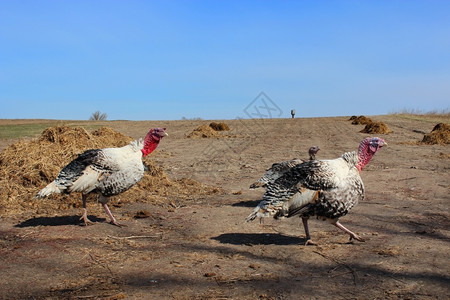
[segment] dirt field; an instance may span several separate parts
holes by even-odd
[[[227,138],[190,139],[186,137],[194,129],[208,121],[152,121],[144,122],[118,121],[101,123],[134,138],[143,137],[149,128],[155,126],[166,127],[170,136],[164,139],[155,152],[154,159],[163,166],[170,179],[190,178],[226,190],[225,194],[210,196],[194,196],[188,201],[174,200],[158,205],[140,203],[111,206],[113,213],[127,227],[119,228],[106,223],[107,217],[99,204],[91,202],[87,206],[92,219],[99,223],[83,228],[78,220],[82,210],[74,209],[46,215],[32,210],[18,216],[0,216],[0,299],[450,299],[450,215],[449,211],[450,155],[449,145],[420,145],[416,144],[440,122],[450,123],[449,118],[390,116],[371,116],[371,120],[384,122],[394,133],[380,135],[390,145],[380,150],[362,173],[367,198],[340,221],[367,241],[348,243],[348,236],[327,222],[310,220],[310,232],[318,246],[304,246],[304,232],[299,218],[279,220],[265,219],[263,225],[258,222],[244,223],[244,219],[258,203],[264,190],[249,190],[248,186],[262,175],[272,163],[293,158],[307,158],[307,149],[314,144],[320,147],[318,158],[334,158],[346,151],[356,150],[360,141],[368,135],[359,132],[365,125],[352,125],[348,117],[302,119],[240,120],[225,121],[231,129]],[[134,218],[141,209],[151,212],[149,218]],[[27,122],[2,120],[0,124]],[[13,141],[0,143],[2,149]]]

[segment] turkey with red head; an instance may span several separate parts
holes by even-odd
[[[144,167],[142,159],[156,149],[161,139],[169,134],[165,133],[166,128],[152,128],[143,139],[136,140],[125,146],[118,148],[90,149],[81,154],[62,169],[54,181],[49,184],[36,195],[37,198],[42,198],[54,193],[64,193],[79,192],[82,194],[83,208],[83,214],[80,220],[83,220],[85,225],[92,223],[88,218],[86,206],[87,194],[92,193],[99,193],[99,201],[103,206],[113,225],[122,226],[114,217],[107,205],[110,196],[117,195],[127,190],[142,179],[144,172]]]
[[[378,150],[387,144],[382,138],[365,138],[360,144],[358,151],[344,153],[341,157],[331,160],[311,160],[292,167],[286,173],[271,184],[267,185],[267,189],[261,201],[251,214],[246,219],[247,223],[258,217],[272,217],[276,218],[298,216],[302,218],[306,236],[306,244],[315,244],[310,237],[307,220],[312,216],[329,220],[329,222],[350,235],[350,240],[354,238],[359,241],[364,241],[361,237],[347,229],[339,222],[339,218],[346,215],[353,206],[364,199],[364,186],[359,173],[369,162]]]

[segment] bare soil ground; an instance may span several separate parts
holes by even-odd
[[[80,226],[78,219],[81,213],[79,209],[68,210],[52,215],[42,215],[32,211],[17,216],[0,216],[0,299],[446,299],[450,298],[450,215],[449,211],[450,153],[448,145],[421,145],[417,144],[440,120],[389,115],[385,116],[371,116],[372,120],[386,123],[393,132],[382,136],[390,145],[378,153],[362,173],[366,189],[366,199],[340,221],[366,239],[366,243],[348,242],[348,236],[326,222],[311,220],[310,231],[318,246],[304,246],[304,232],[299,218],[279,220],[267,219],[263,222],[244,223],[244,219],[258,203],[264,190],[249,190],[248,186],[262,175],[272,163],[296,157],[307,158],[307,149],[314,144],[320,147],[318,158],[334,158],[346,151],[354,150],[367,135],[359,132],[365,125],[352,125],[347,117],[300,119],[242,120],[225,121],[231,129],[226,138],[191,139],[186,136],[205,121],[150,121],[146,122],[118,121],[101,123],[136,139],[142,137],[151,126],[165,126],[170,136],[161,142],[155,158],[171,179],[190,178],[225,190],[226,194],[209,196],[194,196],[190,201],[179,201],[158,205],[138,203],[112,207],[113,214],[128,227],[119,228],[106,223],[105,214],[97,203],[88,203],[90,218],[99,222],[89,227]],[[149,218],[134,218],[141,209],[151,212]],[[2,120],[0,124],[26,121]],[[11,141],[0,144],[2,150]]]

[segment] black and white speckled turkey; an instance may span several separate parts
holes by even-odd
[[[37,198],[42,198],[54,193],[65,193],[78,192],[82,193],[83,207],[83,214],[81,218],[85,224],[92,223],[87,216],[86,204],[87,194],[92,193],[100,193],[99,200],[114,225],[121,226],[113,216],[107,205],[108,197],[117,195],[127,190],[142,179],[144,172],[144,166],[141,159],[152,152],[158,145],[163,136],[167,136],[166,128],[156,128],[150,130],[147,134],[144,140],[136,140],[123,147],[117,148],[92,149],[84,152],[62,169],[54,181],[49,184],[36,195]]]
[[[249,189],[256,189],[260,187],[265,187],[269,184],[273,183],[277,179],[281,177],[293,167],[298,164],[305,162],[300,159],[294,158],[294,159],[272,164],[270,168],[266,170],[265,174],[259,179],[255,182],[250,185]],[[320,149],[317,145],[312,147],[310,147],[308,152],[311,160],[315,160],[316,158],[315,156]]]
[[[273,183],[267,185],[267,189],[260,203],[246,219],[247,223],[258,217],[290,217],[298,215],[302,218],[307,240],[306,244],[316,244],[311,240],[307,222],[309,217],[314,216],[328,220],[334,225],[350,235],[350,239],[354,238],[359,241],[364,241],[363,239],[346,228],[339,222],[339,218],[347,214],[351,208],[364,198],[364,186],[359,173],[379,149],[387,144],[382,138],[365,138],[360,144],[358,152],[347,152],[337,159],[329,160],[312,160],[296,165]]]

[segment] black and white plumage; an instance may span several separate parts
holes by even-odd
[[[303,160],[294,158],[294,159],[272,164],[270,168],[266,170],[265,174],[255,182],[250,185],[250,189],[255,189],[261,187],[265,187],[269,184],[274,182],[275,180],[279,178],[293,167],[298,164],[300,164],[304,162]]]
[[[249,189],[255,189],[261,187],[265,187],[269,184],[274,182],[274,181],[282,176],[287,172],[293,167],[304,162],[304,161],[300,159],[294,158],[294,159],[272,164],[270,168],[266,170],[265,174],[259,179],[255,182],[250,185]],[[320,149],[317,145],[312,147],[310,147],[308,152],[311,160],[315,160],[315,156]]]
[[[79,219],[83,219],[85,224],[92,223],[87,217],[86,202],[87,194],[92,193],[96,193],[100,194],[99,201],[103,206],[110,219],[112,224],[120,226],[112,214],[107,205],[108,197],[117,195],[127,190],[142,179],[144,172],[144,166],[141,159],[152,152],[157,146],[162,137],[167,136],[164,128],[156,128],[150,130],[144,139],[136,140],[123,147],[117,148],[91,149],[84,152],[62,169],[54,181],[49,184],[38,193],[36,197],[41,198],[45,197],[53,193],[65,193],[78,192],[82,193],[83,207],[83,216]]]
[[[312,160],[296,165],[273,183],[267,185],[267,189],[261,201],[251,214],[246,218],[247,222],[259,217],[290,217],[299,215],[302,219],[308,244],[314,244],[311,240],[307,222],[309,217],[314,216],[328,220],[356,240],[363,241],[363,239],[339,223],[339,218],[347,214],[351,208],[364,198],[364,186],[359,173],[379,149],[387,144],[382,138],[365,138],[360,144],[358,152],[349,152],[336,159],[330,160]]]

